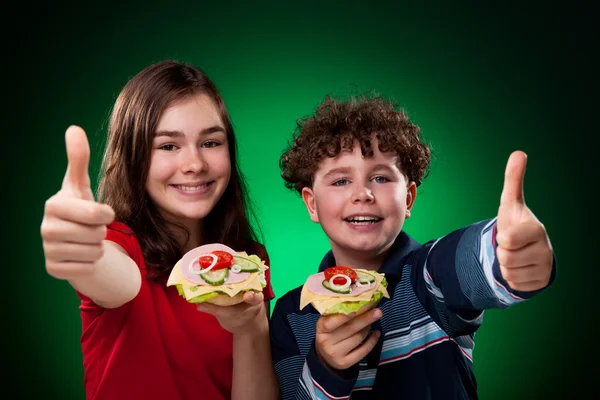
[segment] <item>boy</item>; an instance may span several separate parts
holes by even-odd
[[[299,310],[300,286],[277,300],[271,322],[272,353],[283,399],[363,399],[367,398],[438,399],[477,399],[472,360],[475,333],[487,308],[504,308],[532,297],[550,285],[555,276],[555,262],[550,242],[544,227],[524,203],[522,188],[526,162],[525,153],[515,151],[509,158],[497,217],[453,232],[438,240],[420,245],[402,231],[404,220],[409,217],[416,198],[416,191],[429,167],[430,152],[420,135],[420,130],[393,104],[381,98],[361,98],[343,102],[327,97],[312,116],[299,122],[299,135],[281,158],[280,164],[287,187],[300,193],[312,220],[321,224],[330,241],[331,249],[322,260],[319,271],[335,265],[371,269],[385,274],[391,299],[382,299],[378,307],[359,316],[341,314],[322,316],[310,305]]]

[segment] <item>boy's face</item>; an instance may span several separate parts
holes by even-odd
[[[319,223],[329,238],[335,255],[351,255],[358,252],[376,256],[388,250],[401,230],[405,219],[410,216],[410,211],[416,196],[416,186],[414,182],[408,182],[397,166],[397,156],[391,153],[379,152],[377,139],[372,139],[373,156],[368,158],[362,156],[359,144],[355,143],[352,152],[342,152],[336,157],[322,160],[314,177],[313,188],[303,188],[302,196],[312,220]]]

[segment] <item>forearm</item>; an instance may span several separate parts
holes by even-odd
[[[493,259],[493,249],[491,245],[491,231],[494,221],[488,220],[450,233],[423,248],[419,253],[418,260],[413,261],[413,270],[411,278],[417,295],[435,321],[451,336],[473,333],[481,325],[484,309],[504,306],[498,299],[490,285],[491,272],[489,266]]]
[[[495,260],[493,236],[494,220],[474,224],[466,228],[451,233],[434,243],[428,253],[426,261],[423,266],[423,278],[428,292],[439,301],[455,312],[471,314],[490,308],[504,308],[518,300],[507,293],[502,291],[494,277],[493,265]]]
[[[439,322],[449,334],[471,332],[481,324],[483,311],[492,308],[506,308],[532,297],[535,293],[522,293],[510,288],[502,278],[496,256],[495,227],[495,219],[475,223],[466,228],[450,233],[427,248],[427,257],[421,257],[414,265],[412,277],[415,289],[423,304],[428,305],[428,312],[433,315],[440,314]]]
[[[135,298],[141,287],[141,277],[140,270],[132,259],[119,246],[112,242],[104,240],[102,244],[104,252],[103,256],[97,261],[91,274],[75,278],[69,280],[70,284],[78,291],[91,299],[97,304],[106,308],[115,308]]]
[[[425,278],[432,288],[438,286],[448,304],[462,310],[484,310],[490,308],[505,308],[530,298],[538,292],[520,292],[510,287],[502,276],[496,253],[497,244],[495,239],[496,233],[496,219],[473,224],[464,230],[458,240],[448,239],[457,243],[453,262],[445,265],[446,270],[440,270],[439,265],[443,268],[445,263],[444,252],[439,254],[443,257],[430,256],[427,264],[438,266],[437,271],[428,271],[432,274],[425,274]],[[440,286],[435,282],[442,282]],[[456,280],[456,285],[451,281]]]
[[[233,400],[247,400],[255,399],[266,400],[279,398],[279,390],[273,367],[271,355],[268,321],[266,317],[265,310],[263,308],[260,326],[256,331],[251,333],[237,334],[233,334],[233,372],[232,395]]]

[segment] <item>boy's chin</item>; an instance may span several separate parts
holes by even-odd
[[[394,242],[395,238],[381,238],[378,240],[353,240],[346,243],[345,245],[339,246],[340,247],[347,250],[351,252],[372,253],[375,255],[379,253],[388,249]]]

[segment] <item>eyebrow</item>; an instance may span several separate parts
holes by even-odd
[[[340,167],[329,170],[325,175],[324,173],[323,179],[327,179],[335,175],[340,174],[346,174],[350,172],[351,172],[351,168],[347,167]]]
[[[348,174],[352,172],[352,168],[348,167],[339,167],[329,170],[325,175],[324,173],[323,179],[328,179],[335,175],[342,174]],[[388,165],[384,164],[378,164],[371,168],[369,173],[373,173],[379,171],[383,171],[387,172],[391,174],[395,174],[395,170]]]
[[[390,165],[382,164],[378,164],[372,168],[371,171],[372,172],[380,171],[382,170],[393,174],[394,173],[395,173],[394,169],[389,166]]]
[[[154,137],[160,137],[164,136],[169,137],[184,137],[185,135],[183,132],[175,130],[175,131],[164,130],[156,132]],[[201,136],[207,135],[218,132],[226,133],[224,128],[220,126],[216,125],[208,128],[206,128],[200,131]]]

